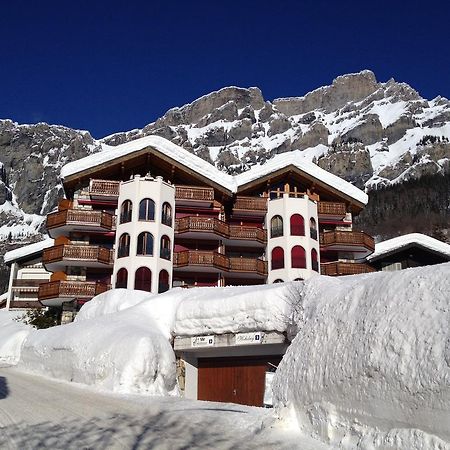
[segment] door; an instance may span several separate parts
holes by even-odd
[[[281,360],[281,356],[259,356],[257,357],[223,358],[209,358],[199,359],[198,366],[198,399],[203,400],[235,403],[253,406],[263,406],[264,391],[265,385],[265,373],[272,365],[278,365]]]

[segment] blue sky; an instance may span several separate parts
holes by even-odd
[[[450,3],[446,1],[322,1],[190,1],[120,1],[34,2],[16,0],[2,5],[0,35],[2,46],[0,69],[0,118],[9,118],[21,123],[48,122],[88,130],[97,138],[116,132],[141,127],[155,120],[171,107],[185,104],[204,94],[228,85],[260,87],[266,99],[300,95],[322,85],[329,84],[335,76],[368,68],[374,71],[379,81],[386,81],[391,77],[410,84],[428,99],[440,95],[450,98]]]

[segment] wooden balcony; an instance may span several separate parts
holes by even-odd
[[[112,215],[103,211],[94,210],[72,209],[67,209],[48,214],[46,224],[49,235],[53,238],[63,235],[67,236],[70,232],[83,231],[105,232],[112,231],[115,225],[115,216]]]
[[[45,306],[59,306],[64,302],[76,299],[89,299],[108,290],[110,285],[98,282],[76,281],[54,281],[46,283],[40,285],[38,295],[39,301]]]
[[[91,197],[106,198],[117,198],[119,195],[120,181],[110,180],[91,179],[89,187],[89,194]]]
[[[343,219],[346,215],[346,207],[345,203],[330,202],[326,202],[320,201],[317,206],[318,210],[318,217],[326,219]]]
[[[247,275],[255,275],[264,278],[267,274],[267,262],[256,258],[231,258],[213,251],[184,251],[182,252],[174,253],[174,268],[186,268],[190,271],[213,272],[231,272],[244,273]]]
[[[214,202],[214,188],[198,187],[187,186],[179,185],[175,185],[175,200],[177,205],[193,206],[197,205],[201,206],[210,205]]]
[[[38,288],[40,284],[48,282],[48,279],[14,279],[12,285],[13,288],[19,288],[17,289],[24,288]]]
[[[237,196],[234,203],[233,208],[233,215],[251,215],[264,216],[267,211],[267,201],[268,201],[266,197],[257,197]]]
[[[48,248],[43,251],[43,263],[47,270],[52,272],[64,270],[66,266],[88,267],[105,268],[112,267],[114,258],[113,251],[110,249],[98,246],[86,245],[72,245],[59,245]]]
[[[234,225],[230,225],[218,219],[204,217],[190,216],[176,219],[175,224],[175,232],[178,234],[182,234],[188,237],[199,238],[199,234],[206,233],[214,234],[228,240],[248,241],[250,244],[253,240],[261,244],[265,244],[267,240],[267,235],[266,231],[258,227],[254,227]]]
[[[329,250],[347,252],[356,252],[368,254],[372,253],[374,251],[375,245],[373,237],[363,232],[355,231],[327,231],[329,232],[320,233],[320,247]]]
[[[321,264],[321,275],[335,276],[350,275],[366,273],[374,272],[376,270],[369,265],[364,263],[346,262],[337,261],[333,262],[325,263]]]

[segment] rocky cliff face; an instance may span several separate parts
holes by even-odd
[[[88,132],[48,124],[19,125],[9,120],[0,121],[0,242],[23,243],[24,239],[39,239],[44,215],[54,207],[61,192],[58,176],[60,168],[66,163],[102,149],[103,144],[116,145],[151,134],[163,136],[229,173],[241,172],[256,164],[261,164],[278,153],[301,150],[306,158],[314,161],[322,167],[369,191],[431,175],[448,173],[450,169],[450,103],[446,98],[424,99],[409,85],[394,81],[378,82],[371,71],[339,76],[328,86],[322,87],[301,97],[282,98],[267,102],[258,88],[227,87],[204,96],[184,106],[172,108],[160,118],[141,129],[109,136],[100,141],[95,141]]]

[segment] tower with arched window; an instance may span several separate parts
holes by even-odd
[[[281,194],[269,199],[266,220],[266,225],[268,232],[267,250],[266,257],[268,261],[268,283],[306,279],[319,272],[319,237],[317,227],[318,220],[317,203],[306,194],[292,195],[288,193],[279,193]]]
[[[117,215],[117,226],[115,244],[115,260],[113,274],[113,287],[134,289],[157,293],[164,292],[170,288],[172,279],[172,269],[174,234],[175,189],[173,185],[164,182],[162,178],[142,177],[137,175],[132,179],[120,184]]]

